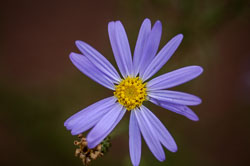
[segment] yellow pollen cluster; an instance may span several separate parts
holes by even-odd
[[[127,78],[123,80],[117,85],[114,93],[115,97],[117,97],[119,103],[126,107],[127,110],[129,111],[133,109],[142,105],[143,101],[147,100],[146,99],[147,94],[146,91],[146,83],[143,83],[141,79],[139,77],[133,78],[135,77],[127,77]]]

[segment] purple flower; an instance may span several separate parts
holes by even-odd
[[[70,58],[74,65],[82,72],[93,80],[106,87],[114,91],[114,96],[103,99],[78,112],[66,120],[64,124],[69,131],[70,129],[73,136],[92,128],[87,137],[88,147],[93,148],[99,144],[102,140],[110,134],[110,133],[123,117],[127,109],[130,113],[129,136],[130,157],[134,166],[139,165],[141,154],[141,133],[152,154],[160,161],[165,161],[165,155],[162,145],[172,152],[177,152],[177,146],[172,136],[157,117],[147,108],[143,106],[143,102],[150,101],[157,105],[182,115],[194,121],[198,120],[197,116],[188,106],[197,105],[201,103],[201,99],[193,95],[185,93],[165,89],[177,86],[193,79],[200,75],[204,69],[198,66],[192,66],[184,67],[162,75],[148,81],[170,58],[178,47],[182,40],[183,36],[182,34],[177,35],[173,38],[157,53],[161,37],[162,29],[161,21],[157,21],[151,29],[151,23],[149,19],[145,19],[141,26],[135,48],[133,58],[132,57],[129,42],[124,27],[120,21],[113,21],[108,24],[108,31],[113,53],[122,77],[122,79],[118,73],[112,65],[103,55],[86,43],[81,41],[76,41],[76,45],[82,54],[71,53]]]

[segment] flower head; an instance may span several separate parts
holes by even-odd
[[[146,83],[142,83],[144,82],[138,77],[129,77],[129,76],[123,80],[116,86],[115,90],[114,95],[117,99],[120,104],[122,105],[129,111],[136,108],[136,107],[140,107],[142,104],[146,99],[147,94],[146,89]]]
[[[130,157],[133,165],[139,165],[141,154],[141,133],[152,154],[160,161],[165,161],[165,155],[162,145],[172,152],[177,151],[177,146],[172,136],[157,117],[147,108],[143,106],[143,102],[148,101],[169,110],[182,115],[194,121],[198,120],[197,115],[187,106],[197,105],[201,103],[201,99],[193,95],[166,89],[182,84],[195,78],[201,74],[203,70],[200,66],[188,66],[162,75],[148,81],[170,58],[177,49],[183,38],[182,33],[173,38],[157,53],[161,37],[162,27],[161,22],[157,21],[151,29],[151,23],[149,19],[145,19],[140,29],[133,56],[132,58],[130,47],[124,27],[120,21],[110,22],[108,26],[109,37],[116,62],[120,71],[122,79],[116,70],[108,60],[96,50],[86,43],[81,41],[76,41],[76,45],[82,54],[71,53],[70,58],[74,65],[82,72],[93,80],[106,87],[114,91],[114,96],[103,99],[78,112],[65,121],[64,125],[74,136],[92,128],[86,138],[90,149],[94,148],[103,141],[120,121],[128,109],[130,113],[129,136]]]

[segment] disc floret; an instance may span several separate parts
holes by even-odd
[[[123,79],[116,87],[114,94],[114,95],[118,100],[118,101],[121,105],[125,106],[128,111],[132,110],[133,109],[142,105],[143,101],[147,100],[146,99],[147,94],[146,91],[146,83],[142,83],[144,82],[138,77],[128,77],[124,79]]]

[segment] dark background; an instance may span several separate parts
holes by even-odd
[[[1,1],[0,8],[0,110],[0,165],[34,165],[38,166],[51,165],[73,165],[78,166],[82,165],[81,161],[74,156],[74,138],[62,125],[67,118],[81,109],[103,98],[112,95],[112,92],[92,81],[77,70],[70,61],[68,56],[71,51],[78,52],[74,44],[75,40],[82,40],[90,44],[98,50],[114,64],[115,64],[107,33],[107,25],[109,21],[121,20],[126,29],[132,50],[133,50],[141,23],[146,16],[153,22],[159,19],[163,25],[163,34],[161,42],[161,47],[171,38],[179,33],[184,33],[184,40],[175,54],[158,74],[164,73],[188,65],[201,65],[204,69],[204,73],[198,78],[174,89],[195,94],[203,99],[203,104],[192,108],[200,118],[200,122],[194,122],[171,112],[149,104],[148,106],[161,120],[173,135],[179,148],[178,153],[171,153],[166,150],[166,161],[161,163],[156,160],[143,141],[141,166],[169,165],[174,166],[245,166],[250,164],[249,158],[250,138],[249,123],[250,111],[250,53],[249,49],[250,37],[249,31],[250,27],[249,0],[202,0],[128,0],[94,1],[79,0],[75,1],[63,0],[59,1],[33,0]],[[128,129],[129,113],[114,130],[111,149],[104,157],[92,163],[94,165],[119,165],[124,166],[131,165],[129,156],[128,141]]]

